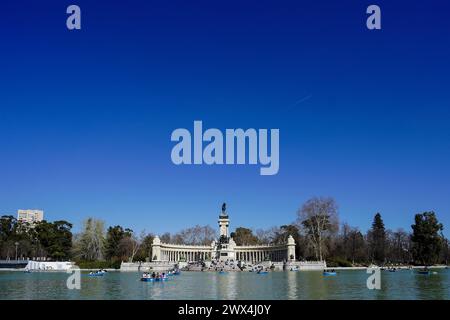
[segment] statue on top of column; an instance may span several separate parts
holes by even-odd
[[[222,215],[226,215],[226,203],[223,203],[222,208]]]

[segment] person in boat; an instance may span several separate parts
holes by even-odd
[[[153,279],[157,276],[156,275],[154,271],[151,275],[151,276]]]
[[[166,276],[165,272],[164,274],[163,272],[161,277],[163,280]]]

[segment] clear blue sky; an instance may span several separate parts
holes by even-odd
[[[373,1],[382,8],[382,31],[368,31],[365,26],[367,1],[137,1],[15,1],[2,1],[0,15],[0,213],[14,214],[18,208],[41,208],[49,220],[64,219],[74,222],[76,231],[85,217],[94,216],[113,224],[160,233],[199,224],[215,225],[222,201],[228,202],[233,227],[263,228],[293,222],[298,206],[314,195],[333,196],[340,205],[340,220],[367,230],[375,213],[381,212],[387,227],[409,229],[415,213],[434,209],[450,236],[450,79],[450,8],[447,1]],[[170,158],[170,133],[177,128],[192,128],[193,120],[202,120],[205,127],[226,128],[280,128],[280,173],[275,176],[260,176],[258,166],[174,166]],[[73,32],[65,28],[66,6],[77,3],[82,9],[82,30]]]

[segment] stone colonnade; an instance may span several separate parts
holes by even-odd
[[[270,261],[279,262],[283,261],[288,260],[288,249],[286,245],[281,247],[273,247],[275,248],[267,247],[260,247],[248,248],[238,247],[236,251],[236,260],[255,263],[255,262]]]
[[[214,260],[220,256],[220,252],[214,241],[210,246],[198,246],[176,245],[161,243],[159,238],[155,237],[152,247],[153,254],[152,261],[178,262],[183,261],[187,262],[206,261]],[[288,242],[282,245],[250,246],[231,246],[228,250],[233,252],[229,257],[234,260],[252,263],[256,263],[266,261],[280,262],[285,261],[295,261],[295,243],[290,236]]]
[[[168,248],[163,245],[161,249],[161,258],[157,261],[164,261],[175,262],[184,261],[188,262],[199,261],[211,260],[211,250],[206,251],[202,250],[194,250],[187,248]]]

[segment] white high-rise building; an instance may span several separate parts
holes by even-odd
[[[18,221],[30,223],[31,224],[42,221],[44,218],[44,212],[41,210],[28,209],[28,210],[19,209],[18,211],[18,215],[17,217]]]

